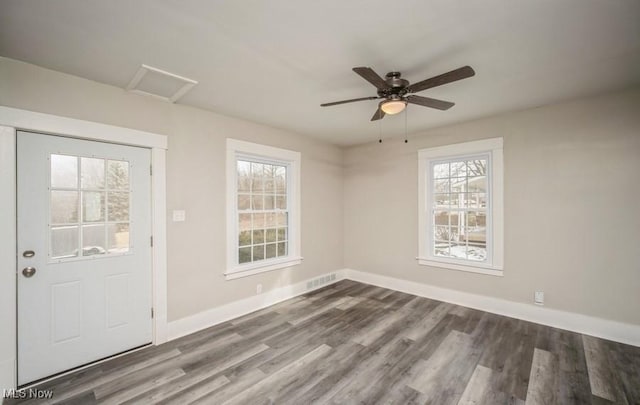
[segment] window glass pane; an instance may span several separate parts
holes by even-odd
[[[251,164],[250,162],[238,160],[237,162],[238,180],[238,191],[247,193],[250,191],[251,183]]]
[[[437,256],[445,257],[449,257],[449,251],[450,243],[448,242],[435,242],[434,245],[434,255]]]
[[[268,259],[275,258],[277,255],[277,248],[275,243],[271,243],[273,244],[267,244],[266,247],[266,259]]]
[[[270,194],[274,193],[275,191],[275,180],[272,178],[270,178],[266,180],[265,179],[264,186],[265,193]]]
[[[251,262],[251,252],[252,248],[250,247],[245,247],[243,248],[239,248],[239,264]]]
[[[467,172],[469,177],[479,176],[483,176],[487,174],[487,159],[474,159],[467,161]]]
[[[467,208],[486,208],[486,193],[468,193],[465,195],[465,199],[464,206]]]
[[[99,224],[97,225],[86,225],[82,226],[82,256],[88,256],[97,255],[106,253],[105,244],[105,224]]]
[[[51,193],[51,223],[56,224],[73,223],[78,222],[78,191],[61,191],[53,190]]]
[[[483,193],[487,191],[487,183],[486,176],[478,176],[474,177],[469,177],[468,180],[468,191],[473,192],[483,192]]]
[[[277,233],[277,240],[280,241],[286,241],[287,239],[287,228],[278,228]]]
[[[130,193],[126,192],[109,192],[108,195],[108,221],[129,221],[129,215]]]
[[[275,229],[267,229],[265,233],[265,241],[268,243],[277,241],[277,230]]]
[[[105,197],[103,192],[82,192],[83,206],[83,222],[91,222],[104,221],[104,211],[105,213],[104,201]]]
[[[434,182],[434,189],[435,193],[447,193],[451,190],[449,190],[450,180],[448,179],[435,179]]]
[[[251,196],[247,194],[239,194],[238,197],[238,209],[241,210],[249,210],[251,207],[251,203],[250,205],[251,200]]]
[[[105,162],[103,159],[87,158],[81,158],[81,187],[87,189],[87,188],[94,189],[101,189],[105,187],[104,182],[105,170],[104,166]]]
[[[287,209],[287,204],[286,195],[277,195],[276,198],[276,209],[285,210]]]
[[[434,231],[434,240],[437,241],[443,241],[448,242],[450,239],[450,231],[449,226],[444,225],[446,226],[435,226]]]
[[[435,194],[434,197],[435,208],[449,208],[449,206],[451,195],[449,194]]]
[[[278,257],[287,256],[287,242],[281,242],[277,244],[277,253]]]
[[[450,216],[448,211],[436,211],[434,214],[434,225],[449,225],[449,218]],[[457,220],[457,215],[456,218]]]
[[[275,189],[276,193],[281,194],[287,193],[286,192],[286,167],[282,166],[276,166],[275,177]]]
[[[65,227],[53,227],[51,230],[51,252],[52,258],[74,257],[78,255],[79,232],[78,226],[67,226]]]
[[[273,195],[265,195],[264,198],[264,210],[274,210],[275,208],[275,196]]]
[[[260,213],[258,214],[252,214],[253,223],[252,227],[256,229],[261,229],[265,227],[265,215],[264,213]]]
[[[433,166],[433,170],[434,178],[446,178],[450,177],[449,174],[449,163],[442,163],[440,164],[436,164]]]
[[[253,232],[253,244],[259,244],[264,243],[264,235],[265,233],[263,229],[254,229]]]
[[[242,231],[246,230],[250,230],[252,225],[252,214],[239,214],[239,230]]]
[[[451,181],[451,192],[458,193],[467,191],[467,179],[463,177],[464,178],[452,178]]]
[[[76,156],[57,155],[53,154],[51,157],[51,187],[60,188],[77,188],[78,172],[78,160]]]
[[[451,162],[450,167],[450,177],[465,177],[467,174],[467,167],[466,162],[462,161],[460,162]]]
[[[253,246],[253,261],[265,260],[264,259],[264,255],[265,245],[255,245],[257,246]]]
[[[264,172],[264,164],[252,162],[251,165],[251,176],[255,179],[262,179]]]
[[[108,160],[107,165],[107,180],[108,188],[114,190],[130,190],[130,182],[129,163],[125,161]]]
[[[460,259],[467,259],[466,249],[466,245],[464,244],[456,243],[452,243],[450,249],[450,257]]]
[[[265,214],[265,227],[270,228],[276,227],[277,225],[277,214],[273,212],[271,212]]]
[[[280,226],[286,226],[288,225],[288,221],[287,216],[289,215],[285,212],[279,212],[275,215],[277,215],[277,225]]]
[[[257,195],[253,195],[252,198],[252,209],[255,210],[264,210],[263,197],[262,193]]]
[[[251,232],[249,231],[241,231],[239,234],[239,246],[244,246],[251,245]]]
[[[468,260],[479,261],[485,261],[487,253],[486,248],[486,244],[475,244],[473,245],[469,245],[468,248],[467,252],[468,256]]]
[[[114,253],[125,253],[129,251],[130,242],[129,223],[119,223],[117,224],[108,224],[108,248],[109,252]]]

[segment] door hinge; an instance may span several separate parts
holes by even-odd
[[[151,236],[150,239],[150,246],[153,247],[153,236]]]
[[[150,174],[152,177],[153,173],[152,166],[150,166]]]
[[[154,318],[154,309],[152,306],[151,311],[151,318]]]

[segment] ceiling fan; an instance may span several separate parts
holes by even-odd
[[[377,96],[366,97],[340,101],[321,104],[322,107],[367,100],[384,99],[380,102],[376,111],[371,119],[373,121],[381,119],[387,114],[392,115],[403,111],[408,103],[424,106],[441,110],[449,110],[455,103],[411,94],[463,79],[474,76],[476,72],[469,66],[465,66],[446,73],[412,84],[401,78],[401,72],[388,72],[384,79],[369,67],[356,67],[351,69],[377,88]]]

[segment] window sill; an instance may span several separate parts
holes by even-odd
[[[503,270],[501,267],[497,267],[486,265],[479,264],[475,265],[461,264],[444,261],[436,260],[429,258],[421,258],[417,258],[419,264],[422,265],[440,268],[450,269],[455,270],[495,276],[502,277],[503,275]]]
[[[224,275],[226,280],[231,280],[249,276],[265,272],[291,267],[302,263],[303,258],[299,256],[294,257],[288,257],[276,261],[274,260],[267,262],[255,264],[251,264],[247,266],[241,266],[228,270]]]

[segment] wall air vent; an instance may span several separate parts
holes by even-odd
[[[151,96],[167,102],[174,103],[198,83],[197,81],[180,76],[166,71],[143,64],[134,76],[126,88],[126,90],[135,93]]]

